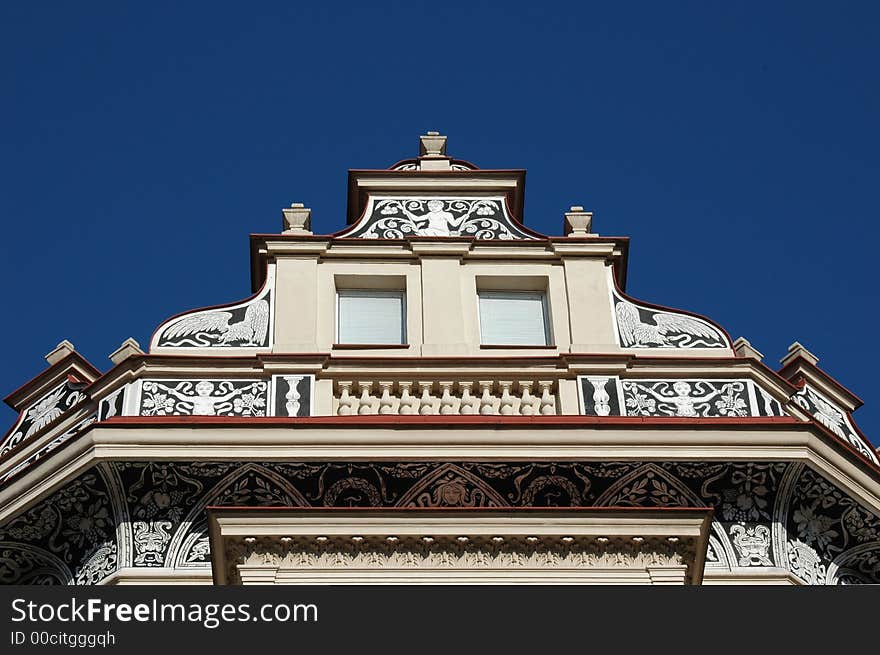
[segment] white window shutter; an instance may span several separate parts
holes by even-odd
[[[479,291],[479,305],[481,336],[481,343],[487,345],[548,345],[547,313],[544,293],[533,292]]]
[[[404,291],[367,290],[339,290],[337,294],[338,298],[338,344],[404,344],[406,339],[405,330]]]

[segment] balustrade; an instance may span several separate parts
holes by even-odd
[[[395,382],[384,380],[353,380],[336,382],[334,394],[334,410],[337,415],[488,415],[550,415],[557,414],[556,382],[552,380],[417,380],[410,382]]]

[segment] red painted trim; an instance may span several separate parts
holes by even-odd
[[[644,301],[635,298],[627,294],[620,287],[617,282],[616,276],[616,272],[612,267],[612,282],[617,293],[627,300],[641,306],[666,312],[678,313],[694,317],[706,322],[718,329],[724,335],[727,340],[729,349],[732,349],[733,341],[728,333],[721,325],[707,317],[691,311],[674,308]],[[713,350],[709,348],[702,348],[702,351]],[[614,306],[611,311],[615,311]]]
[[[723,426],[772,427],[802,425],[802,421],[791,416],[775,417],[715,417],[711,418],[587,416],[583,415],[517,416],[485,415],[353,415],[347,416],[280,417],[178,416],[158,416],[114,417],[104,421],[102,425],[118,427],[128,427],[149,425],[167,427],[196,425],[207,426],[226,426],[245,425],[256,428],[263,427],[268,428],[281,426],[350,428],[355,427],[411,427],[418,428],[426,426],[463,427],[471,426],[486,427],[591,427],[614,426],[653,427],[712,427]]]
[[[795,383],[800,378],[797,374],[797,370],[799,366],[812,372],[815,372],[816,376],[828,382],[832,387],[836,387],[838,392],[842,394],[850,397],[857,409],[865,404],[861,398],[824,370],[805,359],[799,357],[778,370],[778,375]]]
[[[47,379],[58,373],[58,371],[74,364],[79,365],[98,379],[102,376],[102,372],[93,365],[79,353],[74,351],[58,362],[48,367],[22,384],[10,393],[4,398],[4,402],[14,410],[17,396],[27,395],[22,393],[26,389],[30,386],[35,386],[42,379]]]

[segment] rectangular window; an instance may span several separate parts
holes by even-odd
[[[492,291],[478,291],[481,343],[485,345],[509,345],[542,346],[549,345],[548,315],[545,293],[539,292]]]
[[[405,320],[405,291],[389,290],[339,289],[337,293],[337,344],[374,344],[378,345],[389,344],[397,345],[406,343]]]

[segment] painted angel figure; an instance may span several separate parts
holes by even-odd
[[[422,236],[431,236],[446,237],[453,236],[452,232],[457,230],[469,216],[470,212],[457,219],[451,212],[445,210],[443,201],[435,199],[427,202],[428,213],[418,217],[406,207],[405,203],[401,203],[401,208],[417,227],[417,235]]]
[[[692,389],[689,383],[682,381],[678,381],[673,384],[673,389],[675,396],[666,396],[656,392],[652,388],[645,386],[641,388],[662,403],[670,403],[676,406],[676,416],[683,417],[698,417],[700,415],[696,408],[697,404],[707,403],[713,398],[721,393],[721,390],[714,389],[709,393],[699,396],[695,396],[691,395]]]

